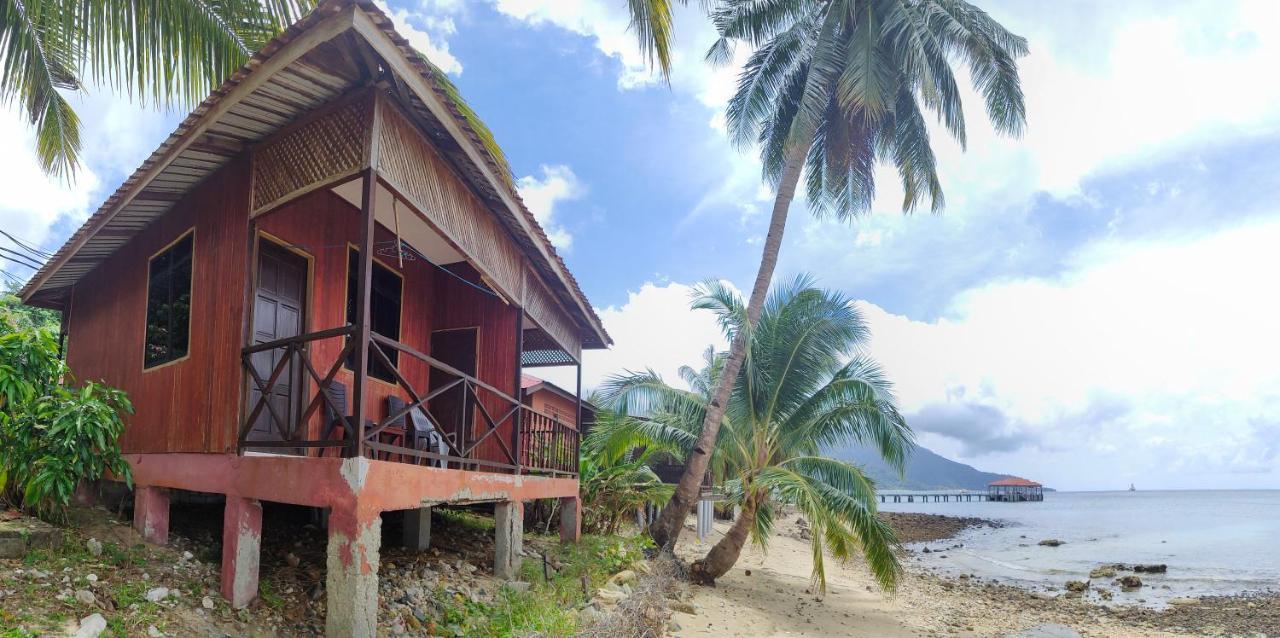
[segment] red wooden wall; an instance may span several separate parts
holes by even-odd
[[[121,444],[126,452],[221,452],[235,449],[241,379],[239,350],[242,339],[243,290],[235,283],[245,279],[248,196],[248,161],[243,155],[204,181],[174,206],[170,213],[150,225],[76,285],[71,303],[67,357],[72,373],[81,380],[100,380],[127,391],[138,413],[130,417]],[[195,230],[189,357],[143,372],[142,361],[146,309],[147,267],[150,257],[193,226]]]
[[[477,378],[514,396],[516,327],[518,309],[472,287],[424,260],[406,260],[402,269],[392,254],[381,256],[375,250],[375,259],[403,276],[401,327],[400,341],[430,356],[432,331],[471,327],[478,328]],[[359,210],[330,191],[316,191],[258,219],[259,228],[312,258],[312,280],[307,331],[317,331],[345,324],[345,310],[348,244],[359,243]],[[364,395],[375,420],[386,416],[386,398],[395,395],[408,401],[408,393],[394,384],[371,378]],[[422,362],[402,352],[397,366],[421,396],[428,392],[429,368]],[[312,350],[312,363],[322,376],[334,362],[344,344],[340,337],[317,343]],[[497,420],[511,405],[483,391],[479,392],[490,414]],[[508,463],[496,441],[486,440],[479,449],[480,458]],[[375,242],[394,242],[394,235],[380,224],[375,231]],[[338,379],[352,389],[353,374],[344,367],[338,374]],[[480,281],[472,268],[454,267],[465,277]],[[510,424],[494,435],[510,440]],[[482,418],[476,415],[476,436],[483,434]],[[318,435],[318,420],[312,424],[312,435]]]
[[[241,415],[242,370],[240,357],[244,294],[253,273],[246,272],[248,228],[248,163],[241,158],[212,176],[76,286],[69,325],[68,362],[79,379],[101,380],[127,391],[138,413],[129,418],[122,444],[126,452],[234,452]],[[401,341],[429,355],[432,330],[478,327],[478,378],[516,397],[515,378],[517,308],[473,288],[425,261],[406,261],[402,270],[394,258],[374,255],[385,265],[403,275]],[[309,258],[311,265],[306,332],[344,325],[348,244],[359,242],[359,210],[330,191],[316,191],[257,219],[259,230]],[[191,344],[188,358],[143,372],[142,365],[148,259],[157,251],[194,226]],[[387,396],[409,397],[402,389],[372,378],[365,393],[375,419],[384,416]],[[341,338],[314,343],[311,360],[322,375],[334,361],[343,346]],[[427,393],[428,367],[403,353],[398,365],[420,394]],[[480,447],[480,458],[507,462],[496,441],[488,440]],[[482,392],[487,408],[496,419],[510,406]],[[379,225],[375,241],[392,241],[392,233]],[[337,377],[352,388],[352,373],[344,368]],[[510,425],[496,435],[510,441]],[[464,266],[458,271],[474,279],[474,271]],[[315,419],[310,434],[319,435],[319,419]],[[477,437],[484,428],[477,415]],[[316,388],[307,385],[307,399]]]
[[[558,418],[561,422],[576,428],[577,414],[577,401],[564,396],[550,390],[543,389],[535,392],[528,396],[526,402],[532,409],[554,418]]]

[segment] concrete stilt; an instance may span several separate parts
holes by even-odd
[[[431,507],[424,507],[404,511],[403,538],[404,547],[418,551],[423,551],[429,549],[431,536]]]
[[[516,501],[495,503],[495,527],[496,531],[494,575],[500,579],[509,580],[517,578],[520,569],[523,538],[523,503]]]
[[[167,544],[169,520],[169,494],[164,488],[139,486],[135,489],[133,527],[147,542],[160,545]]]
[[[221,593],[235,609],[245,608],[258,594],[259,569],[262,519],[262,507],[258,501],[227,494],[224,513],[221,579]]]
[[[378,573],[381,530],[381,519],[378,512],[363,512],[333,509],[329,518],[326,581],[327,604],[326,635],[356,638],[373,638],[377,632],[378,592]]]
[[[581,507],[580,498],[576,497],[564,497],[560,499],[560,535],[561,541],[575,543],[580,540],[581,532]]]

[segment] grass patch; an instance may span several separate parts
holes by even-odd
[[[259,595],[262,602],[272,608],[279,610],[284,606],[284,600],[275,590],[274,586],[268,580],[262,580],[259,584]]]
[[[531,635],[545,636],[552,638],[573,636],[577,628],[577,609],[613,574],[644,558],[644,551],[653,545],[646,535],[629,537],[607,536],[584,536],[580,544],[555,546],[547,553],[551,562],[560,566],[559,570],[551,570],[549,579],[544,579],[542,561],[536,558],[524,560],[521,572],[522,580],[531,583],[529,591],[519,592],[504,588],[493,603],[476,603],[459,596],[450,596],[442,590],[436,593],[440,602],[442,627],[437,627],[438,635],[486,638],[508,638]]]
[[[470,511],[459,509],[436,508],[434,514],[440,516],[442,524],[454,529],[463,528],[474,532],[486,534],[493,532],[495,527],[494,518],[483,516]]]

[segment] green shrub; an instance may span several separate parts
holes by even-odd
[[[0,313],[0,497],[55,523],[65,521],[66,508],[79,481],[99,479],[108,471],[131,485],[131,473],[120,452],[118,440],[124,428],[122,415],[134,412],[124,392],[99,383],[87,382],[78,387],[73,386],[71,376],[59,353],[57,339],[51,329],[18,322],[11,313]]]

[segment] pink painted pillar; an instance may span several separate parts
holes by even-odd
[[[258,596],[258,587],[262,518],[262,509],[259,501],[227,494],[224,513],[221,579],[221,592],[235,610],[244,608]]]
[[[169,520],[169,494],[164,488],[148,486],[136,486],[134,496],[134,516],[133,525],[135,529],[147,542],[160,545],[167,544]]]
[[[561,542],[570,543],[577,543],[581,536],[581,502],[578,496],[560,498],[560,534]]]
[[[369,511],[357,506],[335,507],[330,511],[326,571],[326,635],[359,638],[373,638],[377,633],[378,593],[378,573],[381,531],[381,520],[379,511]]]

